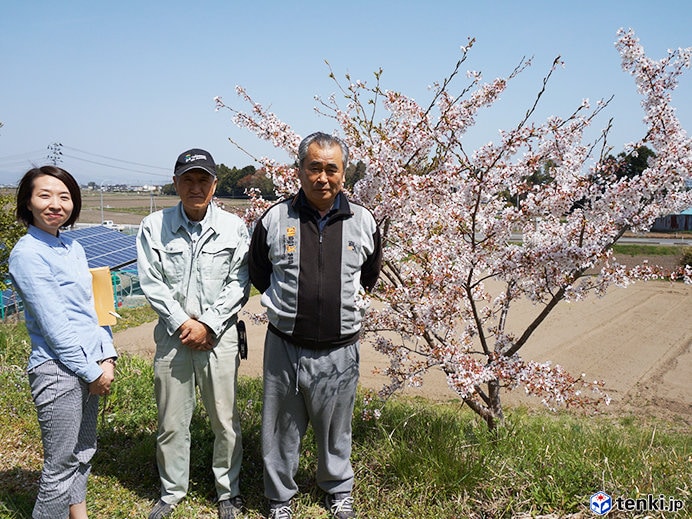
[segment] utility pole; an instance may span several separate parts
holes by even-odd
[[[49,150],[48,159],[51,163],[55,166],[59,165],[62,161],[62,151],[61,149],[63,145],[60,143],[52,143],[46,148]]]
[[[100,185],[100,209],[101,219],[100,224],[102,225],[104,221],[104,217],[103,196],[103,185],[104,181],[102,181]]]

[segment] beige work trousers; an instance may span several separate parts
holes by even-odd
[[[233,324],[220,338],[212,351],[195,351],[181,344],[177,334],[169,336],[164,325],[160,321],[155,328],[154,336],[157,347],[154,361],[156,401],[158,409],[157,462],[161,485],[161,498],[165,503],[174,504],[180,501],[188,492],[190,455],[196,449],[191,443],[190,424],[196,404],[196,386],[198,388],[215,437],[213,449],[212,467],[218,499],[227,499],[240,495],[239,476],[242,459],[242,444],[239,418],[236,405],[237,371],[239,364],[237,329]]]

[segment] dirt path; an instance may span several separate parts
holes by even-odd
[[[692,424],[692,287],[658,282],[636,284],[626,289],[611,289],[605,297],[572,304],[562,303],[539,328],[525,348],[520,352],[525,359],[551,360],[562,365],[573,374],[585,373],[589,378],[604,380],[614,401],[608,409],[662,414],[675,413]],[[111,193],[90,192],[84,194],[81,222],[100,223],[102,209],[104,218],[113,220],[118,224],[138,224],[150,208],[160,209],[177,203],[177,196],[151,197],[145,194]],[[116,345],[120,351],[127,351],[151,358],[154,350],[151,323],[116,334]],[[261,376],[264,327],[254,325],[245,317],[249,332],[250,350],[249,359],[241,363],[240,373],[244,375]],[[386,367],[388,360],[364,343],[361,352],[361,385],[378,390],[385,382],[385,378],[373,374],[373,369]],[[439,400],[456,399],[455,395],[449,390],[441,373],[434,371],[427,376],[421,388],[406,390],[411,394]],[[528,304],[512,310],[515,329],[523,329],[537,310]],[[645,259],[671,269],[679,260],[674,256],[653,256]],[[503,403],[513,403],[527,401],[516,392],[503,395]],[[245,308],[246,312],[260,313],[259,297],[254,297]],[[617,258],[625,264],[640,262],[643,258],[624,257]]]
[[[659,282],[636,284],[626,289],[611,289],[605,297],[572,304],[561,303],[539,328],[521,353],[524,358],[540,361],[549,360],[561,365],[574,374],[585,373],[588,378],[604,380],[613,401],[605,412],[624,411],[662,416],[674,415],[692,425],[692,286]],[[120,352],[129,352],[149,358],[153,357],[153,322],[115,334],[116,346]],[[249,358],[241,362],[240,375],[261,376],[265,327],[256,325],[245,315],[249,339]],[[387,366],[387,359],[367,344],[363,344],[361,352],[361,386],[377,390],[387,381],[383,376],[373,374],[373,369]],[[406,394],[423,396],[435,400],[456,399],[438,370],[427,374],[422,387],[407,389]],[[511,324],[518,329],[526,324],[537,309],[528,304],[518,308]],[[531,405],[541,405],[516,393],[504,393],[503,400],[506,404],[527,403]],[[260,313],[259,295],[249,301],[243,312]]]

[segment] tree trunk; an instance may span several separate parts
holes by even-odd
[[[488,383],[488,393],[487,395],[479,388],[477,392],[481,400],[465,398],[464,401],[475,413],[485,420],[489,430],[494,431],[499,427],[504,427],[504,416],[500,396],[500,391],[501,387],[498,381],[492,381]]]

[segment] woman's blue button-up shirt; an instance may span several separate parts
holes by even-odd
[[[51,359],[59,361],[79,377],[88,382],[96,380],[103,372],[99,365],[100,360],[111,357],[117,357],[109,327],[99,327],[94,305],[92,282],[84,250],[79,243],[60,234],[56,237],[34,226],[29,226],[28,233],[19,240],[11,252],[9,262],[9,270],[12,281],[24,304],[26,326],[31,339],[32,347],[28,365],[29,370]]]

